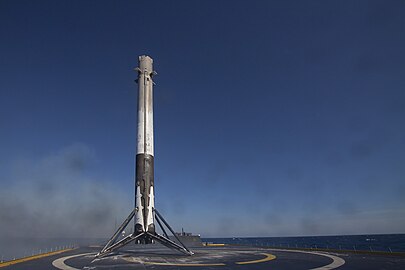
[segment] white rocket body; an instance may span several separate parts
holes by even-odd
[[[135,194],[136,194],[135,203],[136,210],[135,217],[135,234],[139,234],[143,232],[148,232],[155,233],[154,216],[153,212],[154,204],[154,143],[153,120],[153,82],[152,78],[155,73],[153,70],[153,60],[148,56],[139,56],[139,66],[136,70],[138,71],[138,115],[137,138],[136,171]]]

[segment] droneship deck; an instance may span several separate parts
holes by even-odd
[[[94,256],[102,247],[84,247],[50,256],[6,266],[2,269],[26,269],[35,270],[60,269],[65,270],[88,269],[185,269],[216,269],[220,270],[235,269],[276,269],[280,270],[285,269],[304,270],[315,269],[319,270],[334,269],[405,269],[405,257],[362,254],[338,254],[315,251],[291,250],[272,249],[268,248],[223,246],[205,247],[201,246],[191,248],[195,254],[191,257],[161,246],[153,245],[133,245],[120,250],[116,253],[96,260]]]

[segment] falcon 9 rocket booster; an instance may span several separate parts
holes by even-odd
[[[151,244],[157,242],[188,255],[193,255],[193,252],[188,249],[180,240],[172,229],[155,207],[154,200],[154,141],[153,118],[153,76],[157,74],[153,69],[153,60],[149,56],[143,55],[138,57],[139,65],[135,70],[138,72],[137,84],[138,82],[138,114],[137,137],[136,165],[135,188],[135,207],[126,219],[116,231],[96,257],[100,257],[105,256],[126,245],[132,242],[140,244]],[[134,232],[120,239],[121,235],[133,218],[134,220]],[[164,235],[157,233],[155,226],[156,221]],[[171,240],[164,227],[172,233],[175,240]]]
[[[148,56],[139,56],[139,67],[135,69],[138,71],[138,115],[137,138],[136,167],[135,198],[135,226],[134,231],[136,235],[146,231],[154,234],[155,230],[153,210],[154,206],[154,148],[153,113],[153,76],[157,73],[153,71],[153,60]],[[144,239],[150,241],[153,239]]]

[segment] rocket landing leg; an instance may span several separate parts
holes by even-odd
[[[117,240],[122,232],[125,230],[131,220],[134,218],[136,209],[134,209],[123,223],[117,230],[104,247],[96,256],[96,258],[104,257],[110,254],[116,250],[134,241],[142,243],[144,242],[148,243],[151,238],[155,240],[163,245],[167,247],[181,252],[187,255],[193,255],[194,253],[187,248],[181,241],[177,236],[170,226],[164,219],[158,211],[153,207],[153,213],[158,224],[162,231],[164,235],[161,235],[156,232],[149,232],[145,231],[138,234],[133,233],[129,235],[118,241]],[[163,223],[170,232],[171,232],[176,239],[178,243],[170,240],[163,225]]]

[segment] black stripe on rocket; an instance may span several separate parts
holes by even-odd
[[[148,215],[149,215],[148,210],[151,203],[150,199],[153,192],[153,188],[154,184],[154,158],[152,155],[144,154],[136,154],[136,189],[140,189],[141,201],[142,208],[141,209],[143,218],[144,226],[140,224],[135,224],[135,229],[136,235],[144,231],[143,226],[148,231],[153,233],[155,232],[155,228],[153,223],[148,225],[146,224]]]

